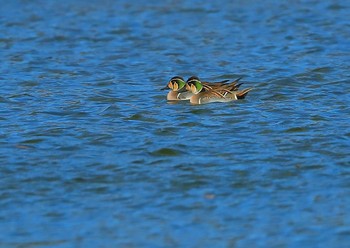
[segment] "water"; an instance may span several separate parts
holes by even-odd
[[[16,1],[1,1],[0,18],[0,107],[0,247],[348,247],[350,240],[350,130],[349,126],[350,58],[350,5],[348,1],[221,1],[217,3],[197,1],[150,1],[141,4],[128,1]],[[206,80],[235,79],[242,76],[246,87],[255,87],[244,101],[193,106],[186,102],[170,105],[165,98],[166,92],[158,90],[174,75],[186,77],[196,75]]]

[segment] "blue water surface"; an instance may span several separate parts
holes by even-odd
[[[172,0],[158,1],[95,0],[89,1],[0,0],[0,210],[0,247],[275,247],[350,247],[350,33],[350,1],[240,1],[176,1]],[[254,87],[245,100],[194,106],[186,101],[173,104],[166,101],[166,92],[160,90],[175,74],[187,78],[194,74],[207,81],[242,78],[245,87]]]

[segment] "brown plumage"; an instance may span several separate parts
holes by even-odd
[[[203,104],[213,102],[227,102],[235,100],[244,99],[248,92],[252,90],[252,88],[248,88],[240,91],[239,88],[240,84],[238,82],[240,78],[230,83],[224,83],[220,85],[206,85],[201,82],[196,76],[191,80],[187,80],[186,85],[186,89],[191,91],[194,95],[190,99],[191,104]]]

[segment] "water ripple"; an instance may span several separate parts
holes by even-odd
[[[313,246],[316,241],[330,247],[346,247],[349,243],[349,146],[350,142],[349,117],[349,21],[347,17],[350,7],[348,3],[306,2],[227,2],[172,1],[139,3],[102,1],[98,3],[75,0],[68,3],[53,1],[6,1],[2,3],[0,48],[2,52],[0,100],[0,155],[2,180],[0,190],[1,245],[7,247],[97,246],[148,246],[153,247],[176,246],[182,247]],[[242,78],[243,86],[255,88],[245,100],[194,106],[187,102],[166,102],[166,92],[160,90],[173,75],[188,77],[195,75],[209,81]]]

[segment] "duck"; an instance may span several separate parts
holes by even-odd
[[[186,89],[194,94],[191,96],[190,101],[193,104],[204,104],[214,102],[228,102],[245,98],[246,96],[253,88],[247,88],[243,90],[239,90],[239,86],[243,83],[238,84],[238,82],[241,78],[238,79],[230,83],[223,83],[222,85],[218,85],[213,87],[203,84],[197,76],[192,76],[186,83]]]

